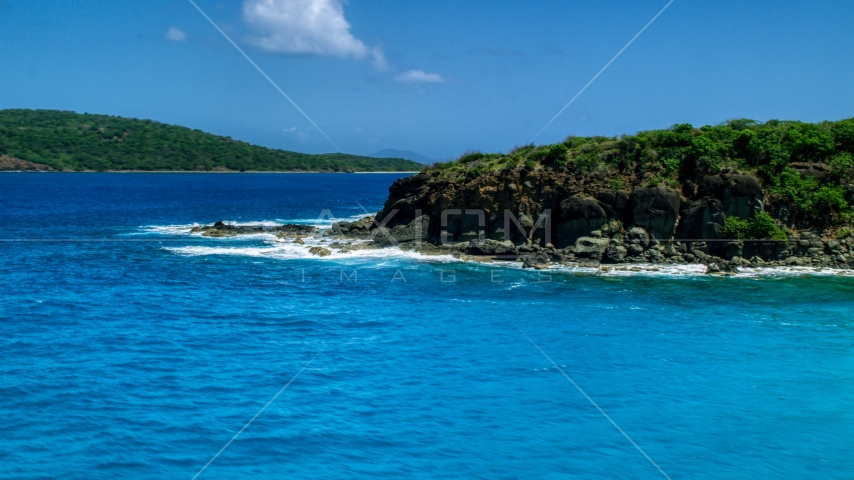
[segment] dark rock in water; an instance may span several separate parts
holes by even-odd
[[[349,237],[360,238],[366,238],[370,236],[371,229],[374,225],[375,217],[371,216],[368,216],[353,222],[335,222],[332,226],[332,232]]]
[[[536,253],[532,254],[528,254],[520,257],[523,263],[523,268],[527,268],[542,269],[547,268],[550,262],[550,258],[547,254],[543,253]]]
[[[329,249],[317,246],[316,247],[312,247],[309,249],[309,253],[316,256],[323,257],[331,255],[331,251]]]
[[[374,243],[380,246],[394,246],[400,244],[417,243],[425,240],[430,223],[430,218],[427,216],[421,216],[406,224],[399,224],[390,228],[386,227],[373,229],[371,233]]]
[[[516,255],[516,247],[511,241],[500,241],[488,239],[481,242],[470,242],[464,249],[465,252],[470,255],[487,255],[491,256],[498,255]]]
[[[660,240],[666,240],[670,238],[679,216],[681,201],[681,194],[676,190],[665,188],[645,188],[636,190],[631,194],[630,202],[629,225],[643,227],[653,238]]]
[[[715,258],[715,259],[707,264],[707,269],[705,273],[715,275],[729,275],[733,274],[738,273],[738,269],[737,264],[719,258]]]
[[[260,234],[266,233],[275,235],[280,238],[290,238],[301,237],[312,235],[319,231],[316,227],[304,225],[281,225],[277,226],[251,225],[241,226],[231,225],[220,221],[211,226],[197,227],[192,228],[190,233],[200,233],[204,236],[209,237],[229,237],[241,235]]]

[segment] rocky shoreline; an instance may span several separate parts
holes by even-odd
[[[427,253],[448,252],[465,259],[489,258],[520,261],[528,268],[544,268],[556,264],[573,264],[582,266],[654,264],[661,265],[705,265],[709,274],[731,274],[741,267],[805,267],[854,269],[854,240],[849,229],[828,223],[825,217],[798,210],[764,188],[761,181],[752,175],[726,169],[717,174],[699,175],[674,186],[650,186],[642,175],[614,177],[601,172],[582,172],[571,167],[532,170],[515,169],[447,180],[436,174],[424,173],[398,180],[390,188],[390,196],[370,230],[377,245],[393,244]],[[728,230],[728,219],[746,222],[764,219],[775,237],[762,239],[736,238]],[[822,177],[821,165],[809,165],[800,175]],[[854,204],[854,185],[847,185],[847,202]]]
[[[616,236],[609,238],[600,231],[593,231],[589,237],[581,237],[572,245],[558,249],[552,244],[541,246],[530,241],[517,246],[512,241],[488,239],[440,244],[431,243],[406,236],[404,229],[396,228],[397,233],[405,233],[398,239],[392,237],[396,230],[382,227],[373,215],[354,222],[337,222],[329,230],[305,225],[286,225],[274,226],[252,225],[237,226],[218,222],[212,225],[192,228],[191,233],[213,238],[234,237],[244,235],[271,234],[282,240],[305,246],[312,255],[323,257],[336,253],[349,253],[360,250],[389,248],[393,246],[427,255],[449,255],[464,261],[493,262],[521,262],[524,268],[543,269],[556,265],[598,268],[614,267],[628,269],[642,265],[664,266],[695,265],[705,266],[707,274],[726,275],[737,273],[739,268],[802,267],[845,269],[854,269],[854,243],[851,238],[840,240],[825,240],[809,232],[790,237],[788,241],[754,241],[724,240],[717,242],[688,242],[678,241],[662,242],[640,227],[631,227],[624,237]],[[723,252],[724,256],[712,255],[710,251]]]

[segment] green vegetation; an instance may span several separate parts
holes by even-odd
[[[44,110],[2,110],[0,114],[0,156],[6,155],[61,170],[81,171],[128,170],[155,171],[322,171],[327,172],[416,171],[423,167],[418,163],[401,159],[384,159],[341,154],[310,155],[255,146],[229,138],[147,120],[139,120],[108,116]]]
[[[615,177],[609,180],[609,187],[611,191],[615,193],[626,188],[625,182],[622,177]]]
[[[852,236],[854,233],[851,229],[841,229],[837,234],[837,238],[841,240]]]
[[[605,223],[601,228],[602,233],[608,237],[611,238],[617,237],[622,238],[622,234],[624,226],[623,222],[619,220],[613,219]]]
[[[742,240],[787,240],[787,235],[777,224],[775,219],[769,214],[763,211],[754,215],[751,219],[747,220],[734,216],[728,217],[724,228],[724,233],[727,237]]]
[[[528,145],[516,148],[507,154],[468,153],[457,161],[439,164],[425,170],[437,180],[452,180],[465,177],[474,178],[492,171],[523,168],[529,171],[537,169],[569,169],[576,173],[602,173],[611,178],[608,185],[613,192],[625,188],[625,180],[634,185],[678,187],[687,180],[696,182],[706,175],[719,173],[725,169],[758,176],[767,192],[800,211],[832,220],[851,220],[850,195],[846,197],[846,186],[854,181],[854,118],[835,122],[809,123],[773,120],[763,123],[745,119],[732,120],[719,125],[696,128],[689,124],[679,124],[665,130],[654,130],[618,137],[569,137],[561,144],[542,146]]]

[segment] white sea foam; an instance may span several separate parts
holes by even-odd
[[[270,258],[286,260],[311,258],[332,260],[351,259],[406,259],[438,263],[461,262],[450,255],[427,255],[394,247],[375,249],[354,250],[344,253],[337,249],[330,248],[332,254],[323,258],[310,254],[309,249],[314,246],[329,248],[329,244],[336,240],[318,236],[304,238],[305,245],[294,244],[292,239],[280,240],[270,233],[258,233],[230,237],[204,238],[213,242],[246,239],[263,240],[266,246],[193,246],[165,248],[169,251],[185,256],[227,255]],[[567,273],[573,275],[592,275],[608,277],[646,276],[659,277],[697,277],[706,276],[706,266],[701,264],[663,265],[659,264],[601,265],[598,269],[571,265],[550,265],[544,272]],[[807,276],[835,276],[854,277],[854,271],[850,270],[813,267],[754,267],[742,268],[730,277],[745,278]],[[330,219],[281,219],[251,222],[223,221],[228,224],[239,226],[256,226],[274,227],[288,224],[314,225],[321,229],[329,228],[333,222],[361,220],[366,215],[356,215],[351,217]],[[190,234],[191,230],[202,225],[198,223],[173,225],[153,225],[142,227],[138,234],[155,234],[171,236],[191,235],[201,237],[200,233]],[[522,269],[522,262],[495,261],[491,262],[477,262],[509,269]],[[351,241],[352,245],[363,241]]]
[[[637,264],[631,265],[603,265],[598,269],[583,269],[592,272],[597,275],[618,277],[629,276],[654,276],[671,277],[702,276],[706,274],[706,266],[699,264],[677,265]]]
[[[411,251],[406,251],[396,247],[377,249],[354,250],[346,252],[330,247],[330,242],[323,239],[310,237],[303,239],[305,245],[299,245],[290,240],[268,240],[264,246],[200,246],[168,247],[164,249],[180,255],[191,256],[225,255],[267,258],[282,260],[313,259],[323,260],[362,259],[383,260],[406,259],[439,263],[446,263],[460,261],[449,255],[438,256],[434,255],[426,255]],[[317,246],[329,249],[331,254],[324,257],[312,255],[309,250]],[[349,242],[354,245],[362,242]]]
[[[792,267],[787,266],[783,267],[740,268],[737,276],[746,277],[783,276],[835,276],[854,277],[854,270],[813,267]]]
[[[364,213],[347,217],[335,218],[313,218],[305,219],[307,218],[297,219],[277,219],[278,225],[287,224],[308,225],[315,226],[319,228],[331,228],[332,224],[338,222],[354,222],[362,219],[370,215]]]
[[[598,270],[590,269],[585,269],[601,276],[647,276],[680,277],[706,276],[706,266],[699,264],[675,265],[641,264],[634,265],[603,265]],[[854,271],[850,270],[812,267],[782,267],[757,267],[739,268],[737,273],[730,277],[739,278],[780,277],[803,276],[854,276]]]
[[[182,225],[152,225],[140,227],[140,231],[132,233],[131,235],[148,234],[157,234],[171,236],[189,234],[192,228],[202,226],[201,224],[184,224]]]
[[[289,219],[282,219],[255,221],[237,221],[223,220],[223,223],[239,227],[250,226],[276,227],[284,225],[305,225],[314,226],[322,230],[331,228],[332,224],[338,222],[354,222],[366,217],[368,215],[362,214],[352,216],[339,218],[311,218]],[[193,224],[159,225],[149,225],[140,227],[140,231],[135,234],[159,234],[172,236],[181,235],[189,235],[193,228],[205,226],[210,224],[191,223]],[[220,239],[233,237],[217,237]]]

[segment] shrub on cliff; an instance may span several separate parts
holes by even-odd
[[[564,144],[556,144],[553,145],[541,147],[535,150],[529,155],[529,159],[540,164],[550,166],[561,166],[566,164],[567,158],[567,154],[569,150]]]
[[[608,237],[612,238],[617,237],[622,238],[622,234],[624,227],[624,225],[622,221],[615,219],[613,219],[606,222],[601,228],[602,233]]]
[[[821,213],[835,215],[848,212],[850,207],[845,197],[845,189],[840,185],[822,185],[814,178],[804,177],[795,170],[787,168],[775,179],[775,184],[772,188],[772,192],[779,194],[786,198],[789,204],[804,212],[815,215]]]
[[[724,235],[730,238],[741,240],[787,240],[786,234],[777,224],[775,219],[769,214],[763,211],[758,213],[751,218],[747,220],[734,216],[727,218],[724,230]]]

